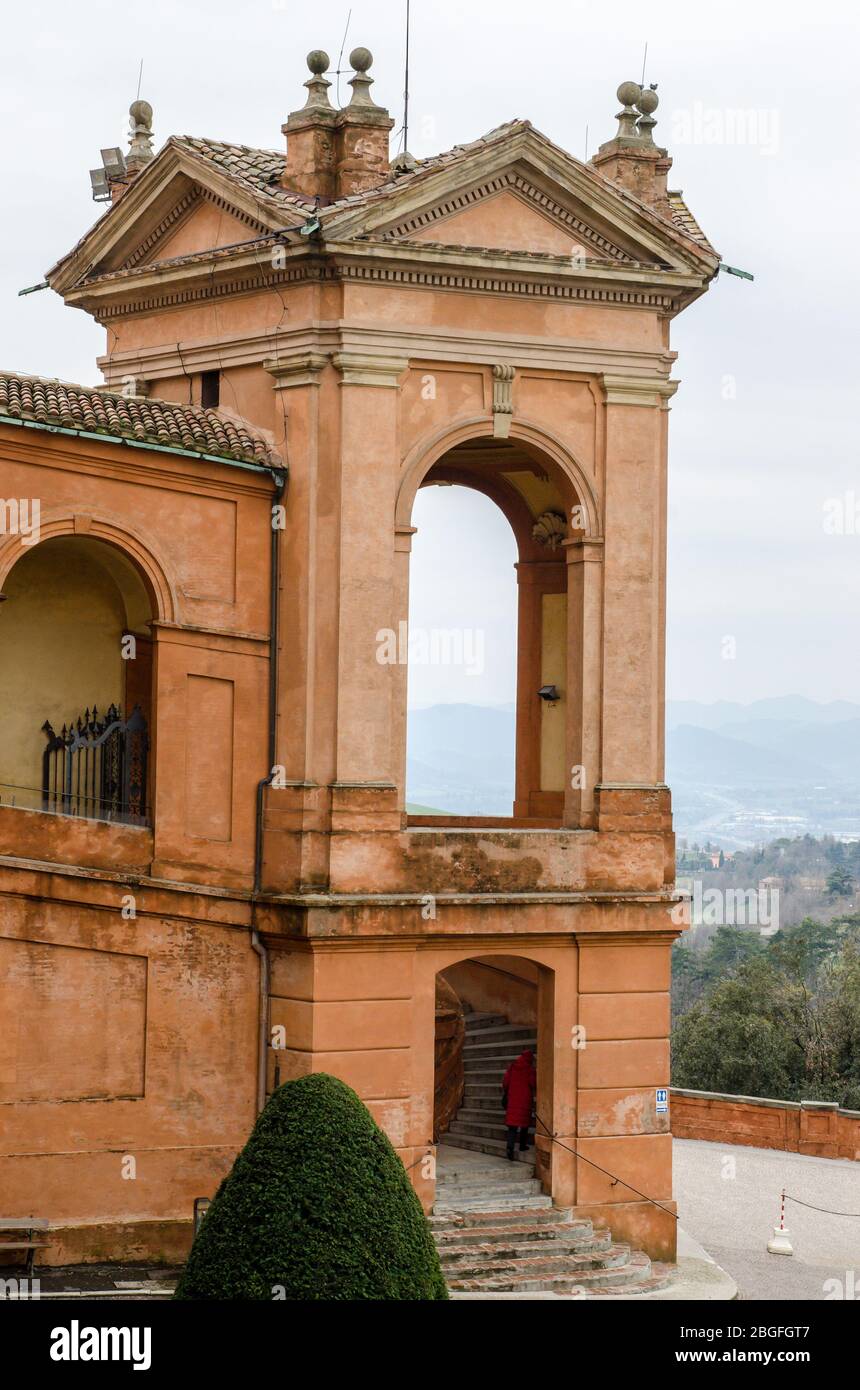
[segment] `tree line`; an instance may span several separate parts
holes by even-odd
[[[672,1009],[672,1081],[677,1087],[788,1100],[829,1100],[860,1111],[860,913],[851,912],[822,923],[809,917],[768,937],[737,927],[719,926],[705,950],[695,950],[681,938],[673,950]]]

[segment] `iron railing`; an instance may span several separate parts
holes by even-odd
[[[146,720],[137,704],[126,721],[115,705],[111,705],[102,717],[94,707],[56,733],[48,721],[42,727],[48,742],[43,754],[42,805],[44,810],[69,815],[137,824],[147,824],[147,768],[149,741]]]

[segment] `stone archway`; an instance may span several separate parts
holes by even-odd
[[[575,1107],[575,1052],[560,1046],[556,1029],[568,1027],[567,1016],[575,1007],[575,969],[560,981],[554,951],[525,951],[520,940],[496,951],[482,950],[477,942],[471,954],[464,950],[437,966],[433,981],[441,979],[463,1011],[462,1070],[458,1078],[455,1068],[449,1090],[455,1090],[461,1081],[463,1099],[456,1116],[437,1137],[439,1145],[502,1158],[506,1151],[504,1115],[501,1108],[501,1080],[506,1064],[527,1046],[535,1051],[537,1076],[535,1116],[527,1158],[543,1191],[557,1203],[571,1204],[573,1175],[563,1153],[554,1153],[553,1137],[559,1122],[570,1127],[569,1107]],[[436,1097],[436,1055],[434,1050],[433,1093]]]
[[[602,590],[602,557],[597,498],[589,479],[557,443],[529,424],[518,424],[504,441],[488,434],[485,422],[475,421],[440,436],[406,459],[396,506],[397,610],[404,620],[409,611],[409,557],[413,542],[412,507],[418,488],[438,483],[476,489],[495,503],[509,522],[517,544],[517,663],[515,793],[507,821],[523,826],[587,828],[594,824],[594,790],[601,776],[600,669]],[[398,782],[405,812],[407,673],[404,667],[396,673],[395,738],[399,751]],[[466,823],[469,818],[446,817],[446,824]]]
[[[149,574],[124,549],[90,532],[50,531],[35,545],[22,550],[6,573],[0,619],[0,794],[6,804],[93,819],[146,823],[152,803],[148,756],[154,734],[154,620],[159,611]]]

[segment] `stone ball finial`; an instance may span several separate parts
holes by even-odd
[[[308,53],[306,60],[307,66],[311,73],[316,76],[320,76],[328,70],[330,66],[330,59],[328,54],[324,50],[316,49]]]
[[[136,126],[151,129],[153,117],[153,109],[150,103],[144,100],[138,99],[132,103],[129,109],[129,115],[131,120]]]
[[[659,99],[655,88],[642,89],[642,91],[635,103],[638,110],[644,115],[651,115],[657,108],[659,104]]]
[[[349,56],[350,66],[357,72],[366,73],[372,65],[373,60],[373,56],[370,50],[364,47],[358,47],[353,49]]]
[[[616,95],[618,100],[625,106],[631,106],[636,104],[639,100],[642,94],[642,90],[639,84],[633,81],[625,81],[618,87]]]

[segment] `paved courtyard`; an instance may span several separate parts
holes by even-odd
[[[860,1300],[860,1219],[827,1215],[787,1202],[786,1220],[795,1254],[790,1257],[770,1255],[765,1248],[779,1217],[780,1189],[815,1206],[843,1212],[860,1213],[860,1162],[824,1159],[749,1147],[688,1140],[674,1141],[675,1189],[680,1223],[737,1282],[741,1300],[823,1300],[837,1296],[827,1280],[838,1280],[842,1296]]]

